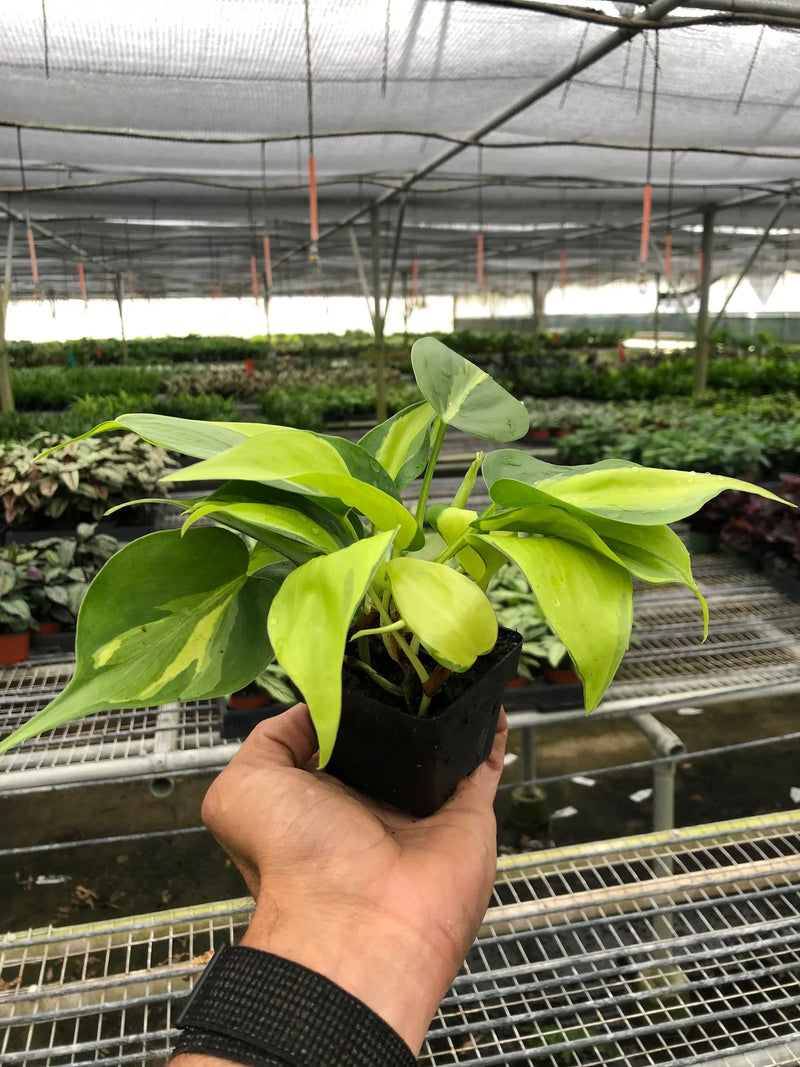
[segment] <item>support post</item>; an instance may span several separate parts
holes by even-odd
[[[656,297],[653,321],[654,345],[654,353],[658,353],[660,346],[660,284],[661,276],[659,272],[656,272],[655,277]]]
[[[709,355],[709,299],[712,271],[713,239],[715,207],[707,207],[703,212],[702,255],[702,272],[700,280],[700,302],[696,324],[696,340],[693,394],[699,394],[705,391],[707,386]]]
[[[114,291],[119,313],[121,333],[122,353],[122,362],[126,364],[128,361],[128,348],[125,333],[123,311],[123,288],[122,275],[118,273],[114,277]]]
[[[723,318],[730,301],[736,291],[753,266],[760,252],[789,202],[788,197],[779,206],[752,251],[724,302],[711,327],[711,332],[717,329]]]
[[[0,409],[4,414],[13,412],[15,408],[12,385],[11,386],[8,352],[6,340],[6,326],[7,310],[10,297],[14,232],[14,220],[9,217],[3,288],[0,292]]]
[[[264,282],[264,306],[267,330],[267,350],[268,354],[272,354],[273,350],[271,335],[270,312],[270,290],[265,270],[263,278]]]
[[[366,300],[371,323],[374,331],[375,327],[375,323],[374,314],[366,272],[363,259],[359,247],[357,235],[354,226],[351,225],[348,230],[349,235],[358,277],[365,300]]]
[[[401,273],[401,290],[403,302],[403,340],[404,348],[408,349],[408,325],[411,312],[411,307],[408,294],[408,271],[404,270]]]
[[[384,315],[381,308],[381,251],[379,221],[379,208],[374,204],[371,211],[372,275],[373,298],[374,304],[373,323],[376,347],[375,368],[376,396],[376,418],[378,423],[385,421],[387,416],[386,389],[386,359],[384,337]]]
[[[532,309],[531,330],[534,339],[538,338],[543,332],[544,328],[544,302],[542,293],[539,284],[539,272],[534,270],[531,274]]]

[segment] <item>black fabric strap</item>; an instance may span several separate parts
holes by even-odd
[[[369,1007],[325,977],[297,963],[254,948],[228,945],[217,951],[184,1006],[176,1025],[184,1030],[173,1051],[213,1055],[253,1067],[412,1067],[417,1062],[410,1049],[395,1031]]]

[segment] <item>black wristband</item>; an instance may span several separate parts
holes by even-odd
[[[325,977],[297,963],[254,948],[226,945],[216,952],[181,1011],[175,1025],[184,1030],[173,1051],[211,1055],[255,1067],[414,1067],[416,1060],[410,1049],[393,1028],[361,1001]]]

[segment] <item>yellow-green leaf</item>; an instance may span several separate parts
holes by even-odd
[[[396,545],[402,550],[418,539],[418,529],[414,518],[402,503],[375,487],[359,480],[346,473],[318,473],[314,472],[295,476],[288,480],[318,489],[327,495],[335,497],[362,513],[380,530],[397,530]]]
[[[486,455],[483,471],[492,499],[503,506],[521,506],[542,501],[531,495],[530,488],[551,498],[607,518],[640,525],[662,525],[685,518],[725,489],[733,489],[754,494],[783,503],[788,503],[769,491],[751,483],[718,475],[644,467],[625,461],[612,459],[574,468],[552,465],[515,450],[503,449]]]
[[[523,571],[546,618],[567,649],[583,682],[585,707],[590,711],[598,704],[611,681],[629,644],[632,621],[632,582],[629,573],[622,566],[582,545],[547,536],[515,537],[500,534],[482,535]]]
[[[200,480],[248,480],[266,483],[293,478],[308,473],[348,474],[347,465],[337,451],[321,437],[310,432],[282,426],[265,427],[269,432],[242,440],[225,451],[180,470],[172,472],[162,480],[169,482],[188,482]]]
[[[228,518],[243,524],[253,536],[274,532],[300,542],[322,552],[336,552],[341,546],[323,527],[301,512],[286,506],[272,505],[251,501],[220,503],[209,501],[192,508],[183,525],[183,531],[205,516]]]
[[[444,565],[408,557],[396,557],[387,563],[386,569],[394,599],[401,616],[429,653],[440,663],[454,671],[462,672],[468,669],[479,655],[489,653],[497,640],[497,623],[494,610],[483,591],[468,577]]]
[[[402,489],[424,470],[428,452],[428,431],[436,413],[427,401],[422,401],[399,412],[383,423],[373,428],[361,439],[360,444],[372,454]]]
[[[103,432],[123,429],[135,433],[148,442],[185,455],[202,459],[218,454],[249,437],[268,432],[274,428],[265,423],[231,423],[186,419],[149,413],[120,414],[116,419],[102,423],[72,439],[77,441]],[[44,454],[57,450],[70,442],[64,442]]]
[[[332,754],[341,714],[341,672],[347,634],[353,617],[393,539],[393,531],[367,538],[329,555],[318,557],[299,567],[288,576],[272,602],[268,623],[270,640],[279,663],[303,694],[315,726],[320,747],[320,766],[324,767]]]

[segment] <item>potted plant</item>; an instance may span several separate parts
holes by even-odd
[[[63,651],[70,651],[74,646],[74,639],[70,635],[75,631],[80,605],[92,579],[101,567],[119,548],[117,540],[109,535],[97,532],[94,524],[83,523],[78,525],[75,537],[53,537],[26,545],[22,553],[27,565],[27,596],[32,614],[38,623],[36,637],[51,636],[63,627],[67,630],[63,637],[48,643],[57,644]]]
[[[34,541],[49,536],[55,530],[75,530],[78,524],[88,520],[96,522],[113,505],[130,500],[132,496],[150,496],[156,491],[159,479],[173,464],[164,451],[130,434],[104,439],[77,439],[69,441],[41,434],[26,443],[18,442],[0,447],[0,498],[7,530],[5,540]],[[46,446],[50,450],[39,455]]]
[[[268,717],[278,714],[295,702],[297,696],[285,674],[276,662],[272,662],[254,680],[234,693],[230,694],[221,713],[220,733],[223,738],[227,739],[247,736],[258,722]]]
[[[566,647],[547,621],[524,576],[518,569],[502,567],[489,584],[487,595],[495,611],[499,624],[520,634],[522,641],[517,677],[510,686],[517,687],[514,683],[523,684],[541,676],[546,666],[557,668],[569,659]]]
[[[765,490],[724,477],[650,469],[614,459],[575,468],[557,467],[511,447],[477,455],[449,507],[427,508],[438,455],[449,425],[500,444],[525,436],[529,420],[524,406],[480,369],[431,337],[413,346],[411,366],[424,399],[370,430],[359,443],[284,426],[243,423],[206,423],[145,414],[124,415],[91,431],[126,430],[197,461],[164,477],[167,484],[218,483],[214,491],[174,503],[185,510],[183,530],[152,533],[126,546],[106,563],[89,588],[79,614],[75,674],[65,691],[0,745],[0,751],[40,731],[97,710],[217,696],[238,690],[276,659],[307,702],[320,745],[320,766],[381,798],[420,815],[433,811],[489,752],[504,685],[516,672],[520,636],[499,630],[485,587],[501,566],[519,567],[581,676],[587,711],[598,704],[628,645],[632,618],[632,578],[687,584],[708,611],[692,577],[688,553],[667,523],[683,518],[726,487],[776,498]],[[493,502],[479,514],[467,505],[480,472]],[[408,509],[399,494],[419,478],[416,505]],[[202,517],[215,525],[195,526]]]
[[[16,560],[16,546],[5,550],[0,557],[0,665],[8,665],[27,660],[29,653],[30,635],[34,622],[26,595],[27,589],[26,562]]]

